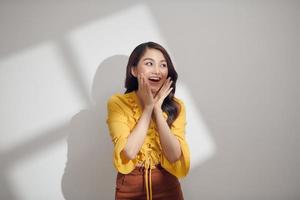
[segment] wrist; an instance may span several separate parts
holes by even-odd
[[[155,105],[154,108],[153,108],[155,113],[158,114],[162,112],[161,106]]]
[[[154,106],[152,105],[146,105],[148,106],[144,106],[143,110],[147,112],[151,112],[152,113]]]

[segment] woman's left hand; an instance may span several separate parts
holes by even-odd
[[[157,109],[161,109],[162,104],[164,100],[169,94],[172,90],[173,88],[171,86],[172,82],[173,82],[170,77],[168,78],[167,78],[163,85],[158,92],[154,98],[155,105],[154,107],[155,111]]]

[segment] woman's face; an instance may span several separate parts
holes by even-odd
[[[139,61],[137,67],[132,67],[131,70],[132,74],[136,77],[138,76],[136,75],[143,73],[151,89],[152,94],[156,94],[166,80],[168,76],[168,68],[167,63],[164,57],[164,56],[159,50],[155,49],[148,48],[144,54]]]

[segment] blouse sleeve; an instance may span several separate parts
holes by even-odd
[[[162,155],[161,165],[169,172],[175,176],[179,178],[186,176],[189,170],[190,166],[190,155],[188,145],[185,138],[186,115],[184,103],[181,100],[177,99],[176,98],[177,101],[180,105],[180,112],[178,116],[171,126],[171,131],[179,141],[182,153],[180,159],[176,161],[173,163],[169,162],[163,154]]]
[[[131,172],[133,170],[136,163],[136,159],[130,160],[128,160],[124,154],[122,152],[127,142],[127,138],[130,133],[130,129],[128,125],[128,122],[127,117],[121,107],[121,102],[116,96],[112,96],[108,101],[107,106],[107,112],[108,114],[107,119],[107,123],[109,131],[113,144],[114,144],[113,161],[115,167],[120,173],[127,174]]]

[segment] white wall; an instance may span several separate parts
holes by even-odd
[[[267,200],[295,200],[300,198],[299,185],[300,150],[299,103],[299,90],[297,86],[299,74],[299,39],[300,1],[294,1],[174,1],[159,2],[125,1],[114,3],[95,1],[54,1],[42,2],[33,0],[28,2],[0,1],[0,200],[32,200],[39,199],[52,200],[113,199],[114,191],[115,171],[112,166],[112,146],[105,123],[107,97],[116,92],[122,92],[128,55],[138,43],[152,40],[160,43],[168,49],[175,63],[179,76],[177,95],[185,101],[188,113],[187,138],[191,148],[192,164],[190,175],[181,181],[186,199],[227,200]]]

